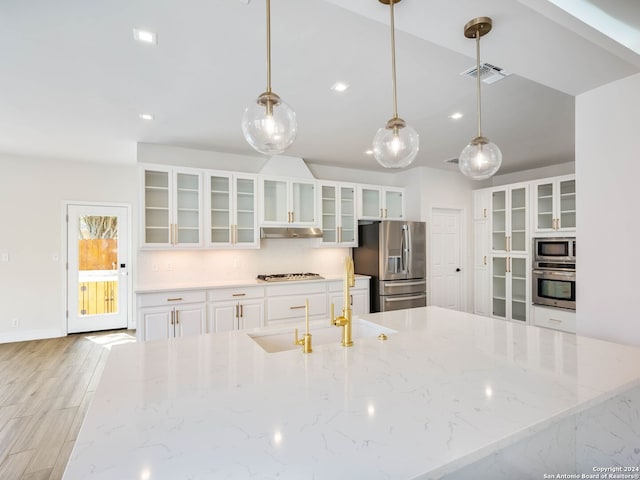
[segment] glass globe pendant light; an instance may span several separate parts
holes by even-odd
[[[254,149],[263,154],[272,155],[284,152],[294,141],[297,133],[297,124],[296,115],[292,108],[287,104],[275,93],[271,89],[271,51],[270,18],[270,0],[266,0],[267,62],[267,87],[265,92],[261,93],[255,101],[245,109],[242,120],[242,128],[245,139]]]
[[[403,119],[398,116],[397,101],[396,74],[395,43],[394,9],[394,5],[402,0],[379,0],[379,2],[390,6],[391,43],[392,57],[392,80],[394,115],[376,134],[373,141],[373,154],[378,163],[385,168],[403,168],[412,163],[416,157],[419,149],[419,136],[415,129],[408,125]]]
[[[475,180],[483,180],[488,178],[495,174],[501,166],[502,160],[502,154],[498,146],[482,135],[481,116],[482,118],[481,101],[480,41],[480,37],[488,34],[492,27],[492,20],[488,17],[479,17],[470,21],[465,25],[464,32],[465,38],[476,38],[476,57],[477,61],[476,66],[477,97],[478,133],[463,150],[459,157],[459,169],[465,175]]]

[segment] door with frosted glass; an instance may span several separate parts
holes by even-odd
[[[125,328],[128,324],[128,223],[127,208],[118,206],[68,205],[67,216],[67,257],[68,261],[67,284],[67,332],[72,333]]]

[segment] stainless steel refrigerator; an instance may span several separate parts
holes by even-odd
[[[359,225],[359,246],[353,250],[355,273],[372,276],[370,290],[371,312],[387,311],[426,306],[426,224],[422,222],[384,220],[372,223]]]

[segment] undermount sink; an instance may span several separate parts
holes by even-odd
[[[300,338],[305,333],[304,328],[304,323],[298,326],[289,326],[267,331],[257,331],[252,333],[248,333],[249,337],[253,340],[268,353],[273,353],[298,349],[302,347],[294,344],[294,329],[298,328]],[[324,322],[320,324],[316,323],[310,325],[310,333],[312,336],[312,343],[313,347],[334,343],[340,346],[342,331],[342,327],[336,327]],[[352,337],[356,344],[359,338],[376,337],[383,333],[386,335],[397,333],[397,331],[362,319],[352,319]]]

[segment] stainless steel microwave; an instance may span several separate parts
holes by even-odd
[[[549,237],[539,237],[534,239],[534,262],[576,263],[576,237],[555,238]]]

